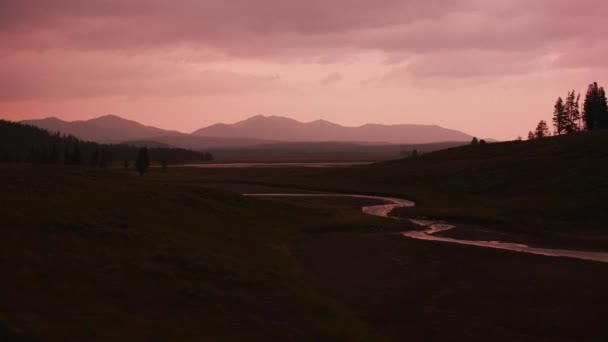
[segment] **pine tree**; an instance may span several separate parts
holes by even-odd
[[[109,163],[106,152],[103,148],[100,153],[99,162],[99,164],[98,164],[100,168],[107,168]]]
[[[577,96],[574,90],[571,92],[569,92],[565,103],[566,119],[565,133],[572,133],[578,131],[580,126],[580,113],[579,106],[580,94]]]
[[[59,153],[56,144],[52,144],[50,153],[49,162],[55,164],[59,162]]]
[[[71,163],[71,156],[69,146],[69,144],[66,144],[64,150],[64,164],[66,164],[67,165]]]
[[[598,128],[602,129],[607,128],[608,128],[608,102],[607,100],[605,91],[603,87],[599,87],[598,102]]]
[[[95,168],[96,167],[99,165],[99,156],[100,158],[99,152],[100,154],[99,149],[96,148],[91,155],[90,162],[90,166]]]
[[[529,131],[528,136],[528,140],[534,140],[536,138],[535,134],[531,131]]]
[[[549,128],[547,124],[544,120],[541,120],[537,126],[534,133],[535,139],[541,139],[549,136]]]
[[[478,145],[479,141],[478,141],[477,137],[474,137],[471,142],[470,144],[473,145]]]
[[[142,176],[148,171],[149,165],[149,160],[148,149],[145,147],[138,150],[135,166],[140,175],[141,176]]]
[[[83,162],[83,158],[79,144],[75,144],[71,157],[71,164],[76,165],[81,165]]]
[[[608,105],[604,88],[598,86],[597,82],[589,85],[583,107],[583,117],[585,124],[585,130],[591,130],[604,128],[608,128]]]
[[[567,133],[568,119],[567,111],[562,98],[560,96],[555,104],[554,109],[553,118],[553,122],[556,134],[559,135]]]

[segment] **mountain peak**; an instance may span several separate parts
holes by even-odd
[[[121,117],[113,114],[109,114],[98,117],[86,121],[91,123],[98,122],[113,122],[111,123],[118,122],[126,122],[124,121],[132,122],[136,122]]]

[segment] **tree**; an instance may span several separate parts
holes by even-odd
[[[471,145],[478,145],[479,143],[479,142],[477,138],[478,137],[474,137],[471,142]]]
[[[536,127],[534,135],[535,139],[541,139],[545,137],[548,137],[550,133],[549,132],[549,128],[547,124],[544,120],[541,120]]]
[[[563,101],[561,97],[559,97],[554,106],[553,122],[555,129],[555,134],[559,135],[567,133],[568,119],[568,115]]]
[[[83,158],[79,144],[75,144],[71,157],[71,164],[76,165],[81,165],[83,162]]]
[[[580,119],[581,119],[579,106],[580,98],[580,94],[577,95],[573,89],[572,92],[569,92],[566,101],[565,105],[566,117],[567,117],[565,129],[566,133],[572,133],[580,130]]]
[[[49,162],[55,164],[59,162],[59,153],[56,144],[52,144],[49,158]]]
[[[479,142],[480,145],[485,145],[486,143],[487,142],[483,139],[482,138]]]
[[[99,161],[100,155],[99,149],[96,148],[91,155],[90,162],[90,166],[94,168],[98,166],[99,165]]]
[[[69,151],[69,144],[66,144],[64,150],[64,164],[68,165],[69,164],[71,163],[71,155]]]
[[[140,148],[137,154],[135,165],[136,168],[140,175],[141,176],[143,176],[148,170],[150,164],[149,159],[148,150],[145,146],[144,148]]]
[[[608,128],[608,105],[604,88],[598,86],[597,82],[590,84],[588,88],[583,106],[583,118],[586,130],[591,130],[604,128]]]
[[[531,131],[529,131],[528,136],[528,140],[534,140],[536,138],[535,134]]]
[[[109,163],[107,155],[105,150],[103,148],[100,153],[99,162],[99,164],[98,164],[100,168],[107,168]]]

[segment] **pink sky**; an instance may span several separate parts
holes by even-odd
[[[256,114],[287,116],[304,122],[321,118],[345,125],[358,125],[371,122],[436,124],[482,137],[513,140],[518,134],[524,136],[540,119],[550,120],[554,100],[573,88],[583,93],[590,82],[608,83],[608,2],[601,0],[518,0],[500,1],[478,0],[295,0],[104,0],[3,0],[0,14],[0,117],[13,120],[56,116],[67,120],[86,119],[110,113],[159,127],[189,132],[216,122],[234,122]]]

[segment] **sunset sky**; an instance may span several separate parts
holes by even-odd
[[[608,0],[431,0],[419,1],[397,0],[174,0],[0,0],[0,117],[12,120],[53,116],[68,120],[86,119],[110,113],[159,127],[189,132],[216,122],[233,122],[258,114],[287,116],[304,122],[321,118],[345,125],[409,123],[435,124],[483,137],[510,139],[526,135],[540,119],[550,120],[554,100],[573,89],[583,93],[590,82],[608,83]]]

